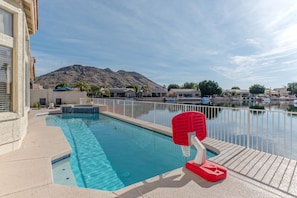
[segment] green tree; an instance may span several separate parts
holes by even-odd
[[[183,88],[186,89],[193,89],[197,90],[198,88],[198,84],[193,82],[186,82],[185,84],[184,82]]]
[[[220,95],[222,92],[222,88],[220,87],[219,86],[217,82],[208,80],[209,81],[205,80],[199,83],[199,88],[201,92],[202,97],[203,96],[207,96],[216,94]]]
[[[149,86],[143,86],[141,87],[142,95],[143,96],[148,96],[150,92],[150,90]]]
[[[133,88],[135,90],[136,96],[140,90],[139,86],[137,85],[130,85],[125,88]]]
[[[263,85],[255,84],[249,87],[249,92],[252,94],[263,94],[265,91],[265,87]]]
[[[231,96],[235,96],[236,94],[236,90],[240,90],[241,89],[237,86],[233,86],[231,89]]]
[[[82,91],[88,91],[90,89],[89,85],[88,85],[84,82],[80,81],[76,83],[74,87],[77,88],[81,89],[79,90]]]
[[[57,85],[56,84],[55,89],[56,89],[64,87],[68,87],[68,84],[66,83],[61,83]]]
[[[100,94],[100,87],[96,85],[90,85],[90,91],[89,89],[90,95],[95,96],[99,96]]]
[[[181,87],[179,85],[175,84],[169,84],[167,90],[170,91],[170,89],[178,89]]]
[[[297,82],[292,82],[294,83],[288,83],[288,86],[287,91],[291,92],[290,93],[290,94],[295,95],[297,94]]]

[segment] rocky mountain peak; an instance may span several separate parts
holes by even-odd
[[[82,81],[90,85],[94,84],[99,86],[105,84],[106,84],[111,88],[122,88],[126,87],[130,85],[147,86],[151,88],[161,88],[161,86],[142,75],[136,72],[130,72],[122,70],[115,72],[109,68],[101,69],[96,67],[90,66],[86,66],[75,64],[76,65],[68,66],[64,67],[44,75],[38,77],[35,83],[39,83],[45,88],[53,88],[57,85],[62,83],[66,83],[70,86],[74,86],[77,82]]]

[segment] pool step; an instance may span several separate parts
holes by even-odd
[[[107,190],[114,189],[118,189],[124,187],[123,182],[119,178],[115,171],[114,171],[103,150],[93,134],[82,120],[83,119],[69,119],[62,127],[63,132],[72,148],[72,152],[70,160],[72,170],[75,176],[77,185],[81,187],[88,188]],[[59,123],[59,118],[54,121]]]

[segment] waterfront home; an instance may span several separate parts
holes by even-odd
[[[249,90],[241,89],[227,89],[223,91],[222,95],[225,96],[231,97],[231,95],[233,100],[239,99],[237,100],[239,100],[243,98],[248,97],[250,95]]]
[[[112,97],[128,97],[126,98],[136,97],[136,93],[134,89],[130,88],[109,88],[111,98]],[[147,91],[140,90],[140,93],[139,91],[138,96],[143,97],[166,97],[167,93],[166,89],[158,88],[154,88],[156,89],[152,89],[146,92]]]
[[[168,96],[171,97],[181,98],[196,97],[200,97],[201,94],[200,91],[198,91],[194,89],[170,89],[168,93]]]
[[[135,90],[132,88],[109,88],[111,98],[112,97],[125,97],[129,98],[137,96],[136,95]]]
[[[34,67],[35,59],[31,58],[30,45],[30,35],[35,34],[38,28],[38,0],[0,0],[0,120],[1,124],[0,131],[0,155],[17,149],[21,146],[23,140],[27,132],[28,118],[28,113],[30,109],[30,80],[34,80]]]
[[[272,90],[270,91],[272,91],[272,95],[277,96],[284,97],[288,97],[289,96],[289,92],[287,91],[287,87],[282,87],[284,88],[275,88]],[[267,94],[271,94],[269,93],[271,92],[267,93]]]
[[[163,88],[155,88],[151,90],[151,96],[154,97],[166,97],[167,93],[167,90]]]

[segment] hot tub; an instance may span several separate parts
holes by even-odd
[[[79,104],[81,105],[65,105],[61,106],[61,109],[62,113],[93,113],[98,114],[99,112],[99,106],[91,105],[83,105]]]

